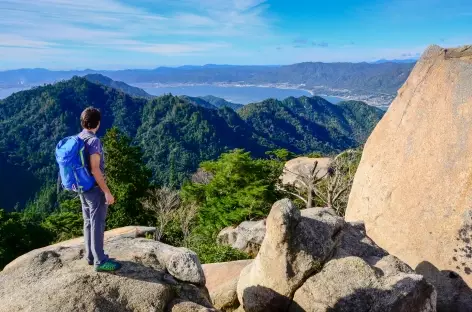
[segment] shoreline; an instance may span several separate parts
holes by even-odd
[[[345,89],[333,89],[320,86],[315,86],[310,89],[304,84],[294,85],[286,83],[263,84],[235,83],[228,83],[224,82],[208,84],[210,83],[160,83],[149,82],[145,83],[130,84],[136,87],[145,88],[167,88],[190,87],[229,87],[242,88],[246,87],[265,88],[271,88],[287,90],[299,90],[307,92],[312,96],[316,96],[337,98],[341,101],[347,101],[351,100],[364,102],[371,106],[377,107],[382,109],[386,109],[394,99],[394,95],[384,94],[360,94],[352,93],[352,91]]]
[[[196,87],[200,86],[215,87],[233,87],[242,88],[247,87],[268,88],[272,88],[288,90],[301,90],[310,93],[313,97],[314,93],[313,90],[306,89],[304,84],[297,85],[293,85],[284,83],[268,84],[258,84],[236,83],[225,83],[223,82],[217,83],[161,83],[145,82],[147,83],[133,83],[129,85],[142,88],[144,87],[151,88],[166,88],[189,87]]]
[[[283,90],[298,90],[303,91],[313,96],[330,97],[339,99],[339,102],[352,100],[365,102],[369,105],[383,109],[388,108],[395,96],[388,94],[367,94],[353,93],[352,91],[345,89],[334,89],[321,86],[313,86],[311,89],[304,84],[295,85],[287,83],[278,83],[256,84],[240,82],[230,83],[225,82],[209,83],[168,83],[145,82],[141,83],[129,83],[129,85],[140,88],[167,88],[190,87],[219,87],[223,88],[227,87],[242,88],[246,88],[250,87],[255,88],[273,88]],[[29,89],[35,86],[22,86],[21,88],[17,87],[13,88],[0,88],[0,99],[3,99],[14,93]],[[2,94],[1,90],[7,90],[10,89],[17,89],[8,96],[8,92]]]

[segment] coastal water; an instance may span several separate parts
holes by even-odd
[[[223,86],[190,86],[168,87],[155,87],[150,84],[134,84],[134,86],[139,87],[143,89],[150,94],[157,96],[170,93],[177,95],[200,96],[212,95],[218,97],[223,98],[231,102],[241,104],[246,104],[254,102],[259,102],[269,98],[275,98],[281,100],[291,96],[297,97],[304,96],[312,96],[308,91],[299,89],[283,89],[272,87],[245,87]],[[0,99],[5,98],[16,92],[28,89],[29,88],[6,88],[4,89],[0,89]],[[322,96],[327,100],[335,104],[343,100],[343,99],[336,97]]]
[[[9,88],[1,89],[0,87],[0,99],[3,99],[7,97],[16,92],[23,91],[23,90],[27,90],[29,88]]]
[[[170,93],[174,95],[202,96],[211,95],[222,98],[233,103],[245,104],[262,101],[269,98],[275,98],[281,100],[291,96],[297,97],[304,96],[312,96],[308,91],[299,89],[283,89],[272,87],[253,87],[246,86],[242,87],[228,86],[212,86],[208,85],[202,86],[187,86],[165,87],[156,87],[149,84],[134,84],[134,86],[141,88],[150,94],[156,96]],[[325,97],[329,102],[337,103],[343,100],[335,97]]]

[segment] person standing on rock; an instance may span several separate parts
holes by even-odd
[[[79,195],[81,201],[84,223],[85,257],[89,264],[94,266],[96,271],[114,271],[120,269],[121,265],[117,262],[110,259],[104,252],[104,235],[108,205],[113,205],[115,200],[106,183],[104,170],[105,166],[102,143],[96,134],[100,126],[101,114],[99,110],[90,106],[82,112],[80,119],[83,130],[78,136],[84,141],[86,159],[88,157],[86,164],[95,181],[95,185],[89,190],[80,192]]]

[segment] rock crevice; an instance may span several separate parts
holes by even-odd
[[[266,222],[267,231],[259,253],[253,262],[241,271],[236,289],[241,311],[253,312],[266,311],[305,311],[328,312],[361,311],[432,312],[436,311],[436,290],[420,275],[415,274],[408,266],[379,247],[366,236],[363,224],[357,223],[347,223],[330,209],[315,208],[298,211],[289,200],[282,200],[274,204]]]

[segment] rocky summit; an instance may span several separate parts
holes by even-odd
[[[415,273],[409,266],[379,247],[367,236],[363,223],[347,223],[331,209],[317,208],[298,210],[288,198],[275,203],[266,221],[266,230],[259,252],[254,260],[250,260],[201,266],[195,253],[185,248],[177,248],[155,241],[139,237],[153,228],[129,227],[106,232],[106,249],[110,256],[119,260],[123,265],[122,269],[114,273],[96,273],[83,258],[82,238],[77,239],[35,250],[20,257],[6,266],[0,274],[0,312],[32,311],[39,312],[47,311],[140,312],[160,311],[181,312],[230,311],[263,312],[267,311],[314,312],[384,312],[436,312],[436,290],[423,276]]]
[[[223,245],[228,245],[234,248],[245,252],[252,256],[257,255],[265,235],[266,230],[265,219],[260,221],[245,221],[236,227],[233,226],[227,227],[220,231],[217,238],[217,243]]]
[[[353,185],[346,216],[347,221],[365,221],[367,233],[375,242],[408,264],[434,284],[438,291],[438,311],[472,311],[472,114],[472,46],[449,49],[433,46],[424,53],[383,118],[373,132],[365,146],[362,158]]]
[[[254,261],[205,265],[206,279],[212,281],[210,292],[215,304],[221,311],[256,312],[270,311],[339,312],[381,312],[385,311],[398,312],[436,312],[436,290],[424,277],[415,273],[409,266],[376,245],[366,234],[363,223],[347,223],[332,210],[321,208],[298,210],[289,200],[285,199],[275,203],[266,221],[266,233],[259,252]],[[223,269],[232,274],[222,274]],[[235,273],[240,272],[239,277],[235,277]],[[247,265],[241,269],[242,264]]]
[[[83,248],[82,239],[77,239],[39,249],[24,255],[8,265],[0,274],[0,312],[28,311],[41,312],[61,311],[120,312],[183,311],[214,311],[205,284],[205,276],[196,254],[186,248],[176,248],[148,239],[136,237],[136,233],[143,233],[142,228],[136,227],[129,227],[106,232],[106,249],[110,256],[119,260],[123,265],[122,269],[114,273],[96,273],[83,258]]]

